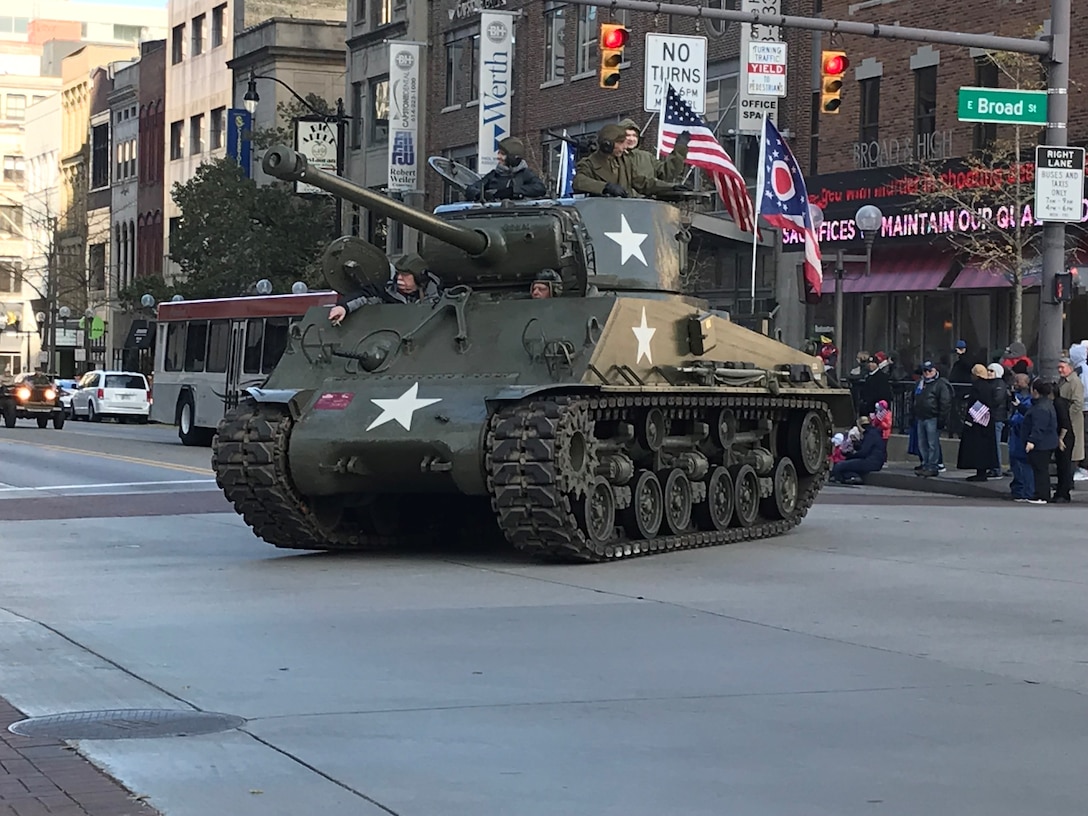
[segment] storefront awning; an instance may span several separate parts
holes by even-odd
[[[871,266],[871,272],[866,274],[866,264],[849,263],[844,266],[843,293],[924,292],[938,290],[952,269],[956,258],[950,253],[920,249],[916,250],[901,250],[881,256],[874,255]],[[825,262],[823,294],[835,293],[837,283],[833,265],[829,267]]]
[[[966,263],[953,284],[954,289],[1004,288],[1012,288],[1011,272],[988,267],[979,260],[973,260]],[[1040,286],[1042,274],[1042,259],[1038,256],[1024,259],[1021,286],[1028,288]],[[1088,259],[1088,250],[1078,249],[1067,259],[1070,265],[1069,271],[1083,267]],[[1079,277],[1084,277],[1076,272]]]
[[[153,347],[155,338],[155,321],[139,320],[135,320],[130,328],[124,344],[124,349],[147,349]]]

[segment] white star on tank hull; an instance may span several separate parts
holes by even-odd
[[[641,317],[641,324],[631,328],[638,341],[638,353],[636,363],[640,363],[644,355],[649,364],[653,365],[652,359],[651,340],[658,329],[650,327],[647,323],[646,310],[643,306]]]
[[[404,430],[410,430],[413,416],[417,410],[441,401],[441,398],[418,399],[418,383],[415,383],[398,398],[372,398],[371,402],[381,408],[383,412],[365,429],[369,431],[391,421],[396,421]]]
[[[621,228],[619,232],[604,232],[605,236],[617,243],[621,250],[621,265],[625,264],[630,257],[636,257],[644,266],[648,266],[640,245],[648,237],[648,233],[637,233],[632,231],[625,216],[621,213]]]

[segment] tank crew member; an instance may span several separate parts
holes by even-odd
[[[554,270],[545,268],[540,271],[532,283],[530,289],[530,297],[533,299],[541,299],[559,297],[562,293],[562,281],[560,277]]]
[[[467,201],[477,201],[481,199],[481,190],[484,200],[539,198],[545,197],[546,189],[544,183],[528,166],[524,158],[525,149],[522,140],[514,137],[508,137],[499,142],[498,156],[499,160],[498,166],[466,188],[465,197]]]
[[[616,197],[642,197],[688,189],[682,185],[668,183],[654,178],[637,175],[634,171],[631,160],[626,154],[626,132],[619,124],[608,124],[598,132],[598,151],[580,160],[577,165],[573,185],[575,192]]]
[[[417,303],[436,300],[441,296],[442,286],[440,280],[427,268],[426,263],[419,255],[412,253],[398,258],[390,264],[390,278],[381,289],[372,285],[350,295],[342,295],[330,311],[329,318],[333,325],[339,325],[346,316],[364,306],[382,303]]]
[[[657,159],[651,152],[638,148],[641,132],[632,118],[626,118],[618,124],[626,130],[626,154],[631,163],[634,175],[649,178],[654,178],[671,183],[680,183],[686,170],[685,162],[688,154],[688,147],[691,137],[690,132],[684,131],[677,137],[672,153],[663,160]]]

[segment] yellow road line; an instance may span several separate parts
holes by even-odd
[[[76,449],[55,445],[25,441],[26,440],[0,439],[0,444],[10,444],[23,445],[70,454],[79,454],[123,462],[204,475],[212,473],[210,462],[207,468],[201,468],[109,453]]]

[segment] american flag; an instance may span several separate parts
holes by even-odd
[[[562,198],[574,196],[573,183],[575,173],[576,159],[574,145],[565,139],[561,142],[559,170],[557,181],[557,197]],[[568,132],[564,129],[563,136],[569,138]]]
[[[812,221],[806,184],[797,161],[768,116],[764,118],[762,149],[761,184],[756,184],[760,197],[759,212],[770,224],[783,230],[800,234],[805,238],[804,273],[806,284],[806,300],[817,303],[822,293],[822,263],[818,237]]]
[[[686,163],[707,170],[713,180],[723,204],[741,230],[755,234],[756,227],[756,214],[743,177],[731,159],[702,118],[684,101],[670,84],[667,89],[662,110],[659,152],[663,155],[671,155],[677,137],[686,130],[691,134]]]

